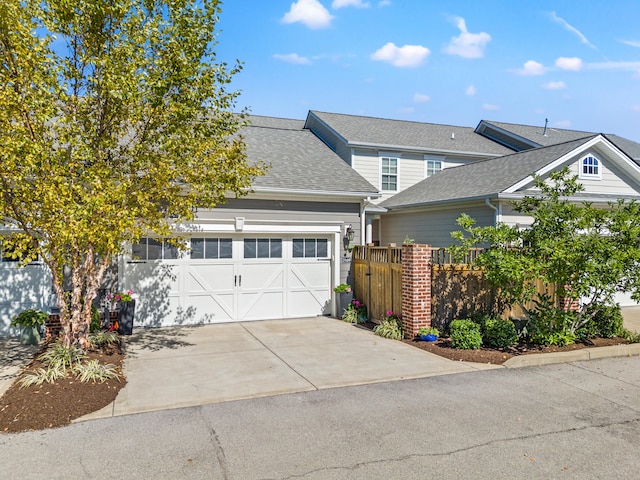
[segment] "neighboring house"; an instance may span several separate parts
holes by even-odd
[[[505,147],[475,132],[473,128],[396,120],[310,111],[305,122],[305,128],[309,129],[350,166],[381,191],[380,201],[368,204],[366,210],[367,233],[366,243],[377,243],[382,239],[379,227],[380,214],[385,211],[374,204],[390,198],[417,183],[445,169],[511,153],[513,149]]]
[[[252,125],[242,129],[250,162],[262,161],[270,165],[266,175],[256,178],[250,195],[241,199],[229,198],[227,203],[210,210],[198,211],[193,225],[181,225],[176,228],[186,234],[190,249],[182,254],[162,239],[145,238],[118,261],[118,281],[120,289],[132,289],[137,295],[135,325],[153,326],[300,317],[337,313],[332,287],[347,280],[350,269],[349,243],[361,243],[360,234],[363,223],[363,209],[367,199],[378,198],[378,190],[347,165],[308,130],[303,129],[304,121],[251,116]],[[8,333],[10,318],[24,308],[50,308],[50,280],[43,266],[38,264],[20,268],[9,262],[0,264],[0,333]],[[347,227],[351,231],[352,239],[347,236]]]
[[[401,243],[407,235],[418,243],[424,243],[439,247],[446,247],[453,243],[450,232],[460,229],[455,220],[464,212],[476,220],[478,226],[492,226],[499,222],[511,225],[525,227],[531,224],[531,218],[514,211],[510,202],[535,193],[533,174],[546,178],[550,172],[569,167],[571,173],[576,175],[585,189],[576,196],[577,201],[587,201],[604,206],[619,199],[640,200],[640,166],[605,135],[600,134],[549,146],[533,148],[498,158],[449,169],[423,181],[387,200],[380,205],[388,210],[381,218],[381,243]],[[619,297],[620,303],[631,304],[629,299]]]

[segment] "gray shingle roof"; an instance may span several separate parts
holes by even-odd
[[[563,129],[559,129],[548,127],[545,132],[544,126],[534,126],[482,120],[481,123],[489,124],[512,133],[521,137],[528,139],[539,146],[548,146],[578,139],[591,135],[595,135],[595,132],[589,132]]]
[[[252,124],[241,130],[247,149],[248,160],[253,163],[261,161],[271,165],[266,175],[256,178],[253,185],[256,190],[263,188],[271,188],[289,190],[299,190],[317,193],[325,192],[344,193],[362,193],[375,196],[378,190],[351,168],[311,132],[302,128],[304,121],[299,120],[279,119],[271,117],[248,117]]]
[[[379,204],[387,209],[448,201],[470,199],[498,194],[550,163],[575,149],[596,136],[592,135],[588,137],[547,147],[542,147],[461,166],[445,169],[388,199]]]
[[[313,115],[329,126],[350,144],[359,145],[374,145],[381,148],[395,148],[450,152],[464,152],[482,156],[504,155],[513,151],[476,133],[473,128],[465,127],[358,116],[314,111],[308,112]]]
[[[588,132],[575,130],[561,129],[547,127],[546,132],[543,126],[533,126],[483,120],[479,123],[493,126],[529,140],[539,146],[547,146],[574,140],[588,136],[597,134],[597,132]],[[640,162],[640,143],[616,135],[608,134],[605,136],[614,144],[637,162]]]

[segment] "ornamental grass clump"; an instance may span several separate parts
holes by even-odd
[[[402,316],[391,311],[387,311],[384,319],[382,323],[376,326],[373,331],[377,335],[396,340],[400,340],[403,338],[402,321]]]

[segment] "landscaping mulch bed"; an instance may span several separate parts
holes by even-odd
[[[64,378],[52,383],[44,383],[40,386],[32,386],[20,388],[16,380],[0,399],[0,432],[8,433],[57,427],[69,424],[73,420],[101,409],[114,401],[118,393],[126,384],[122,369],[124,355],[118,345],[112,345],[104,349],[88,351],[86,359],[91,360],[95,359],[104,364],[112,364],[117,366],[121,378],[108,380],[99,384],[81,382],[73,377]],[[23,370],[21,376],[43,366],[41,362],[35,359]],[[44,346],[36,356],[43,351]]]
[[[451,341],[447,338],[443,338],[433,342],[428,342],[412,340],[403,340],[404,343],[430,352],[455,361],[463,361],[481,363],[487,363],[500,365],[513,356],[545,353],[571,351],[587,348],[625,344],[630,343],[622,338],[613,337],[615,338],[595,338],[585,342],[578,342],[574,344],[562,347],[556,346],[521,345],[499,349],[495,349],[484,347],[477,350],[462,350],[456,349],[451,346]]]
[[[596,338],[582,342],[578,341],[574,344],[562,347],[556,346],[546,346],[522,344],[510,347],[499,349],[484,347],[477,350],[463,350],[452,348],[449,338],[440,338],[434,342],[428,342],[416,340],[401,340],[407,344],[422,349],[451,360],[501,365],[510,358],[520,355],[570,351],[589,348],[625,344],[629,343],[626,339],[616,337],[612,338]],[[360,327],[372,330],[377,325],[371,322],[358,325]]]

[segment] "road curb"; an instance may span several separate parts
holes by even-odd
[[[640,354],[640,342],[633,344],[625,344],[610,346],[589,348],[565,352],[557,352],[540,354],[522,355],[510,358],[501,365],[507,368],[517,368],[533,366],[539,366],[552,364],[565,363],[614,357],[635,356]]]

